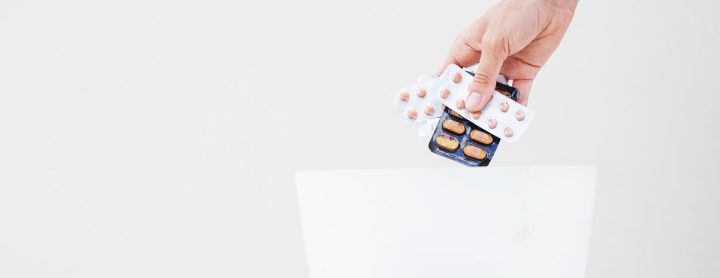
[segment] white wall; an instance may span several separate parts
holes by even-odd
[[[454,37],[489,6],[488,1],[319,1],[261,1],[3,1],[0,5],[0,277],[307,277],[292,174],[297,169],[355,168],[459,167],[429,152],[412,128],[399,121],[389,100],[391,92],[438,66]],[[539,116],[520,142],[502,147],[493,165],[595,164],[600,170],[588,277],[720,277],[720,223],[720,171],[720,108],[720,22],[718,1],[616,1],[582,1],[564,42],[536,81],[530,104]]]

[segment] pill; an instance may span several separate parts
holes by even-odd
[[[409,93],[405,91],[404,91],[399,94],[399,98],[400,100],[405,102],[409,100]]]
[[[450,136],[444,135],[437,135],[435,141],[438,147],[444,150],[448,151],[453,152],[457,150],[459,146],[459,141],[456,139]]]
[[[511,96],[512,95],[508,92],[503,90],[496,90],[496,91],[505,96],[510,98]]]
[[[461,99],[457,101],[456,106],[459,109],[464,109],[465,107],[465,101],[462,99]]]
[[[478,119],[480,117],[481,113],[479,112],[471,112],[471,115],[473,119]]]
[[[509,104],[506,102],[502,102],[504,103],[500,103],[499,108],[501,112],[507,112],[509,108]]]
[[[513,129],[510,127],[506,127],[504,130],[504,135],[507,137],[512,137],[513,135]]]
[[[497,123],[496,119],[492,118],[488,120],[488,126],[491,130],[492,129],[496,128],[497,124]]]
[[[407,112],[407,117],[410,119],[416,119],[417,117],[417,110],[416,112],[413,108],[409,108]]]
[[[518,110],[515,115],[516,119],[519,121],[523,121],[525,118],[525,114],[522,110]]]
[[[463,153],[467,156],[474,159],[481,160],[485,159],[487,157],[487,153],[482,149],[476,146],[472,145],[466,145],[463,149]]]
[[[462,118],[462,116],[456,112],[452,110],[449,110],[449,114],[454,117],[460,119]]]
[[[443,123],[442,126],[444,130],[457,135],[462,135],[465,133],[465,129],[464,125],[456,121],[450,119],[446,119]]]
[[[470,134],[470,139],[479,143],[487,145],[491,144],[493,141],[493,137],[489,134],[485,132],[478,130],[472,130]]]
[[[417,96],[421,98],[424,98],[426,96],[427,92],[424,88],[420,88],[417,93]]]
[[[458,72],[456,72],[453,77],[453,82],[456,83],[460,83],[462,80],[462,75]]]
[[[431,106],[429,105],[425,107],[424,112],[426,115],[430,116],[434,114],[435,110],[433,106]]]
[[[449,89],[445,88],[441,91],[440,97],[441,96],[442,99],[446,99],[451,93]]]

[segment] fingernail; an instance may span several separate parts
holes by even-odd
[[[476,110],[479,105],[480,105],[482,101],[482,97],[480,93],[476,92],[472,92],[468,97],[466,106],[468,109],[469,110]]]

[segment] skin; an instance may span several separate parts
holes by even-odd
[[[478,64],[475,78],[470,86],[465,105],[470,112],[479,112],[490,100],[495,87],[496,75],[503,74],[511,81],[511,85],[520,91],[518,102],[526,106],[533,80],[559,44],[571,21],[577,4],[577,0],[503,0],[489,10],[462,33],[458,37],[452,46],[448,57],[441,67],[439,73],[449,64],[456,64],[462,67]]]

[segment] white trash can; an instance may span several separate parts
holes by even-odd
[[[584,277],[591,229],[596,172],[594,167],[488,167],[484,168],[306,171],[296,173],[301,219],[308,263],[311,278],[461,278],[465,277],[574,278]]]

